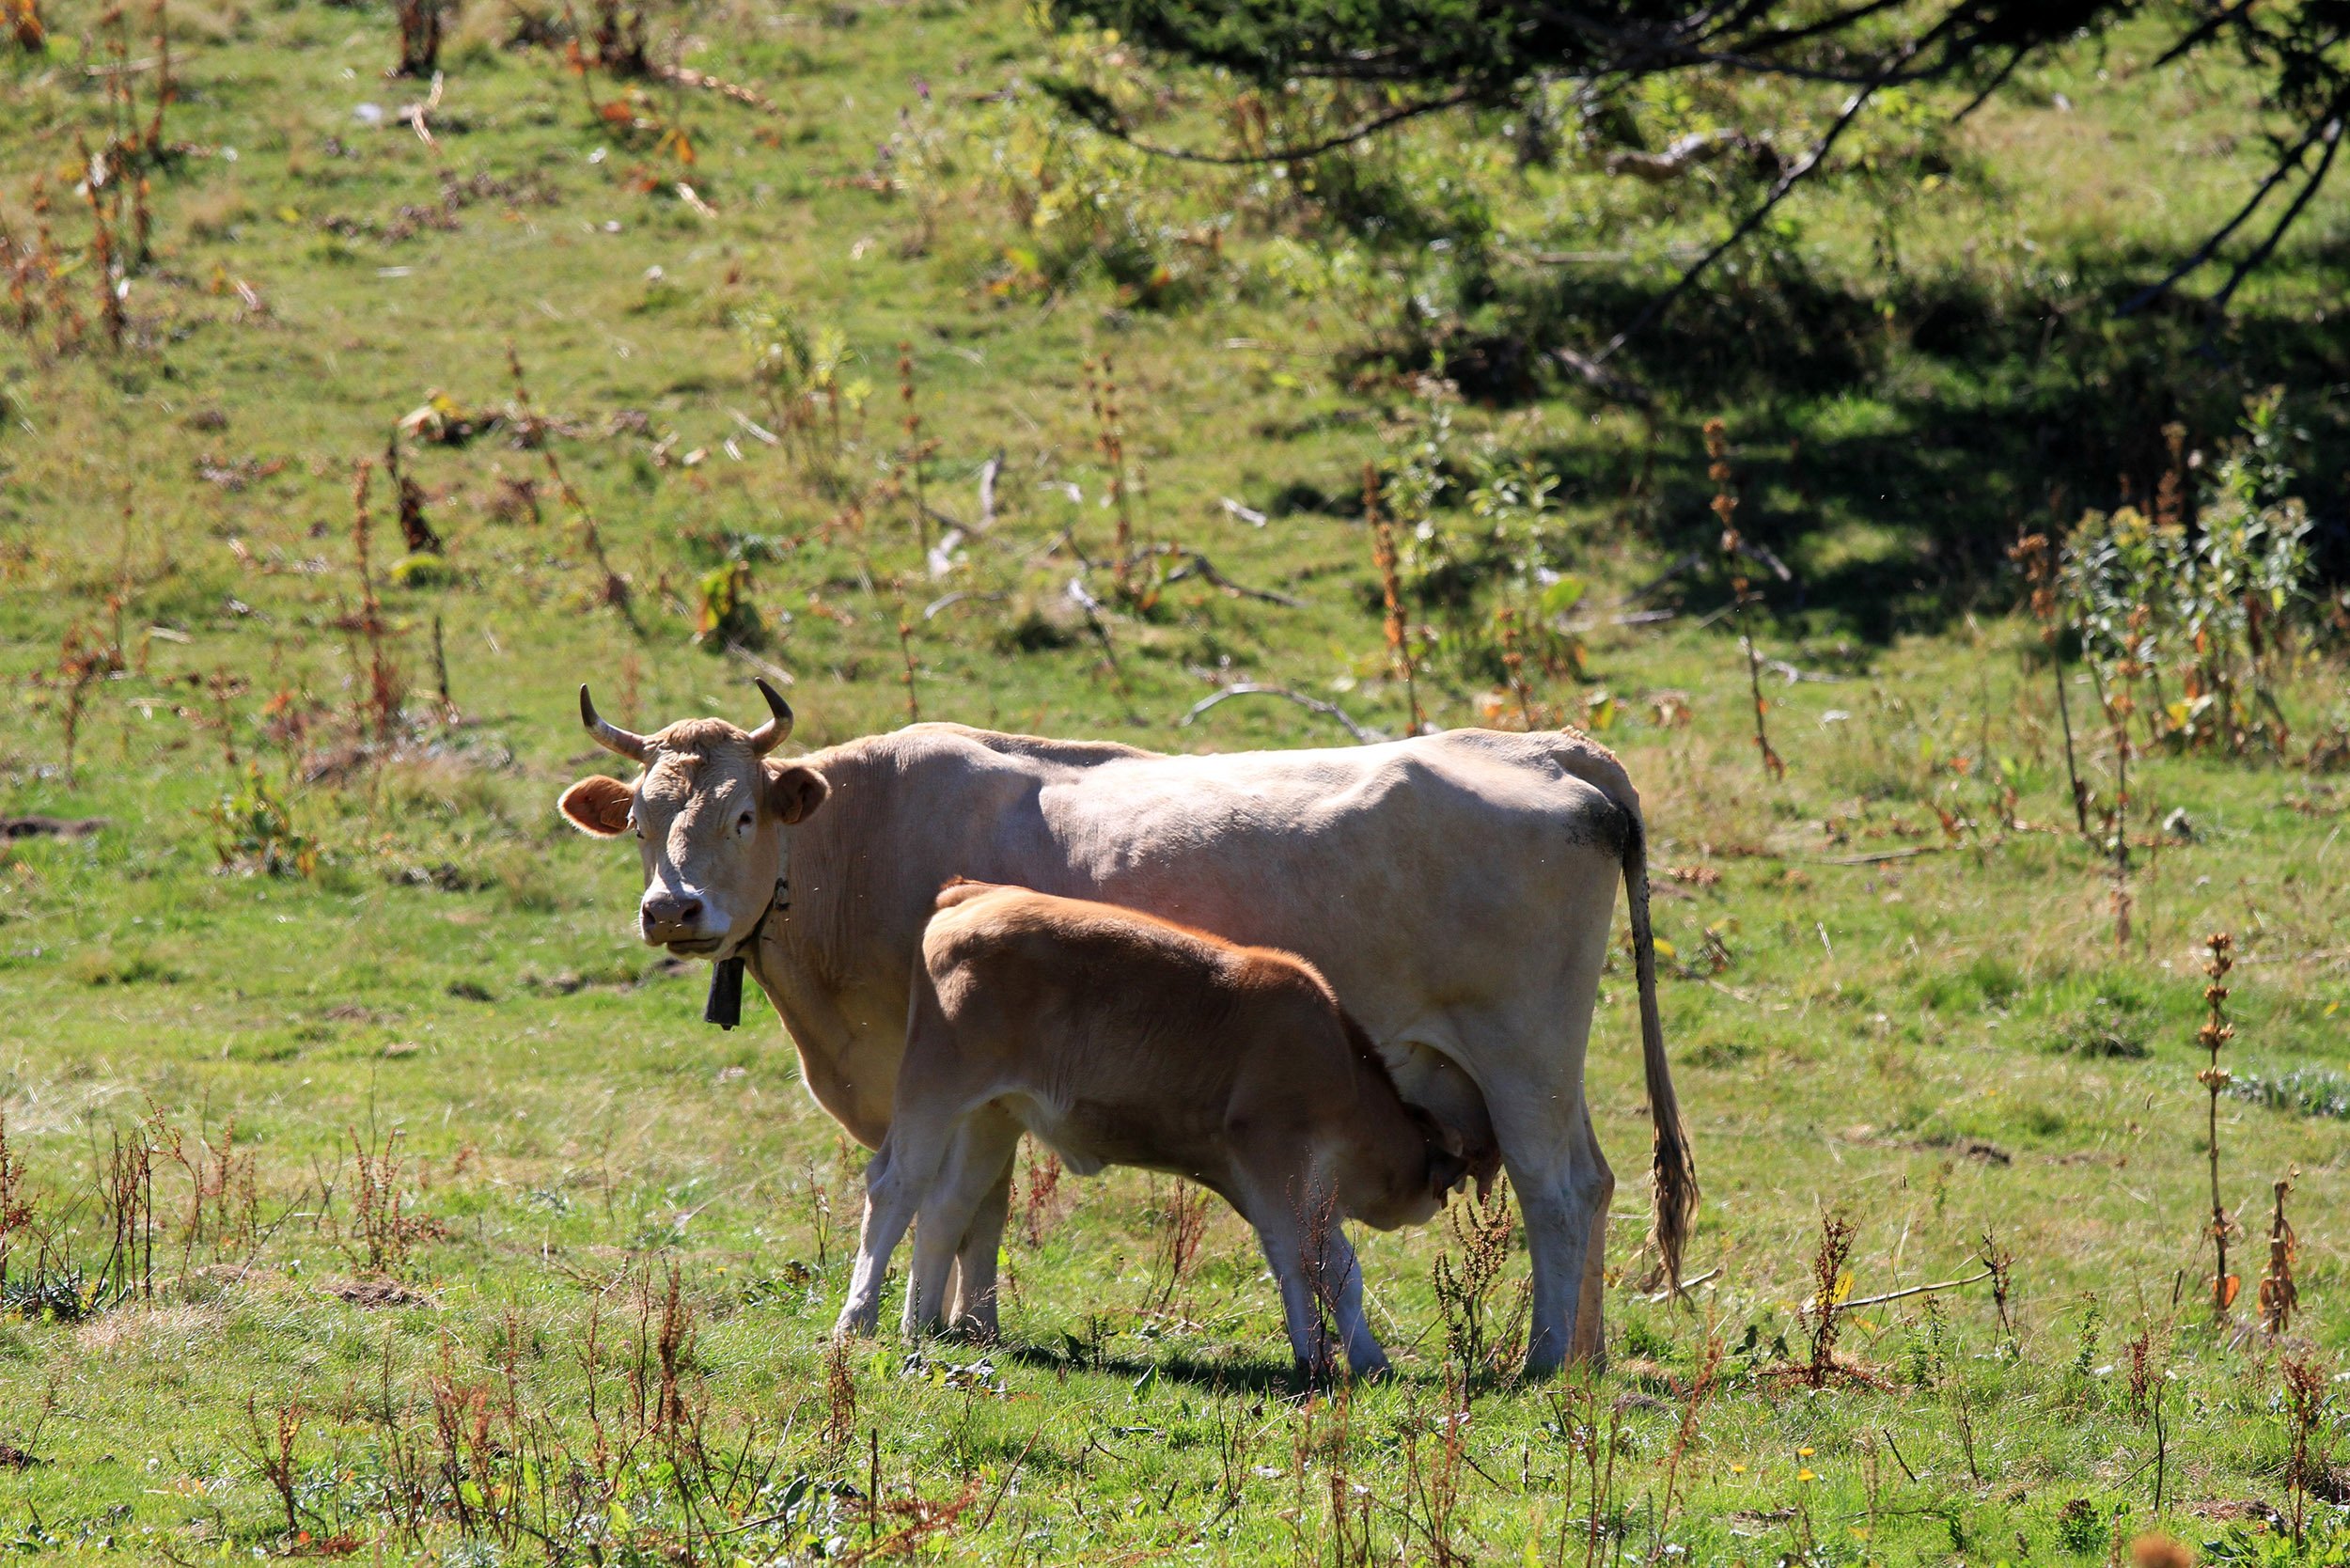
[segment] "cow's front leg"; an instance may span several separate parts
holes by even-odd
[[[1527,1229],[1533,1286],[1528,1342],[1523,1368],[1528,1375],[1548,1374],[1569,1361],[1597,1366],[1604,1358],[1604,1294],[1606,1215],[1616,1183],[1584,1113],[1563,1130],[1547,1118],[1520,1118],[1497,1103],[1495,1117],[1504,1158]]]

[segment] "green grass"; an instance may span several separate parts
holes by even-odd
[[[101,818],[94,836],[11,840],[0,854],[0,1111],[55,1255],[94,1272],[107,1251],[96,1191],[114,1137],[173,1128],[251,1155],[191,1225],[193,1182],[165,1160],[153,1294],[72,1322],[0,1319],[0,1439],[40,1462],[0,1472],[0,1541],[214,1560],[300,1546],[258,1461],[292,1411],[298,1530],[376,1560],[833,1557],[862,1545],[877,1454],[885,1531],[968,1497],[922,1549],[1041,1562],[1314,1558],[1367,1503],[1375,1559],[1581,1561],[1590,1528],[1582,1384],[1479,1380],[1469,1420],[1447,1425],[1448,1342],[1430,1281],[1444,1229],[1374,1238],[1362,1250],[1393,1383],[1302,1403],[1287,1387],[1277,1304],[1239,1222],[1215,1215],[1179,1279],[1164,1263],[1167,1183],[1116,1173],[1014,1216],[1003,1343],[855,1346],[847,1432],[828,1432],[825,1333],[847,1280],[863,1159],[803,1093],[788,1042],[762,1003],[730,1035],[698,1022],[701,991],[633,940],[634,858],[563,830],[550,808],[564,783],[598,766],[571,693],[592,678],[606,713],[639,725],[757,710],[747,666],[691,642],[701,577],[737,555],[810,747],[901,722],[904,621],[923,716],[1177,748],[1338,744],[1338,729],[1283,702],[1241,698],[1179,725],[1216,681],[1244,675],[1400,731],[1369,549],[1353,501],[1413,345],[1390,335],[1393,254],[1366,250],[1377,285],[1304,297],[1280,286],[1283,245],[1341,250],[1335,219],[1242,200],[1224,270],[1160,310],[1082,271],[1065,293],[990,290],[1015,230],[967,145],[892,195],[858,184],[901,109],[919,134],[985,118],[979,102],[1047,53],[1015,7],[709,7],[689,58],[758,84],[775,113],[656,91],[692,133],[692,168],[593,123],[554,55],[495,47],[506,21],[477,6],[447,51],[438,157],[407,131],[354,118],[422,96],[380,76],[388,20],[317,3],[176,9],[171,133],[201,149],[156,177],[157,259],[131,281],[133,345],[52,353],[48,323],[0,340],[0,808]],[[2340,1099],[2349,991],[2340,837],[2350,797],[2325,776],[2157,755],[2131,766],[2141,835],[2177,806],[2193,839],[2139,848],[2132,937],[2117,947],[2103,861],[2068,831],[2061,741],[2039,639],[1988,582],[2009,525],[2114,453],[2061,441],[2044,463],[2008,438],[2089,407],[2159,452],[2113,370],[2225,416],[2242,384],[2287,375],[2322,451],[2341,429],[2309,315],[2340,271],[2339,244],[2296,242],[2220,375],[2159,335],[2009,350],[2035,300],[2090,308],[2096,286],[2043,274],[2175,252],[2250,167],[2249,116],[2223,75],[2117,82],[2085,53],[2027,82],[1966,132],[1953,180],[1910,198],[1905,271],[1872,270],[1871,209],[1825,192],[1783,252],[1803,264],[1702,301],[1639,368],[1708,354],[1668,383],[1655,484],[1640,424],[1543,380],[1459,415],[1568,477],[1555,541],[1593,609],[1710,540],[1696,423],[1727,403],[1754,530],[1788,558],[1763,651],[1835,682],[1764,678],[1789,773],[1762,778],[1720,583],[1683,577],[1667,623],[1585,631],[1584,668],[1541,678],[1537,698],[1576,715],[1601,687],[1648,807],[1668,1030],[1706,1190],[1689,1309],[1643,1290],[1637,1019],[1620,964],[1605,986],[1591,1094],[1622,1179],[1598,1424],[1620,1423],[1602,1559],[1707,1562],[2102,1561],[2115,1513],[2196,1541],[2232,1529],[2225,1505],[2286,1499],[2279,1356],[2350,1350]],[[390,755],[352,755],[366,679],[350,526],[351,465],[437,389],[466,411],[511,398],[506,345],[628,580],[628,617],[597,603],[600,579],[537,454],[496,433],[406,458],[446,545],[440,580],[379,585],[411,699]],[[2283,1087],[2221,1101],[2246,1319],[2272,1181],[2296,1166],[2303,1316],[2285,1344],[2214,1329],[2207,1272],[2200,941],[2234,932],[2238,1074]],[[76,41],[87,8],[55,7],[48,59],[0,80],[0,219],[30,234],[30,179],[78,248],[73,136],[104,121]],[[872,385],[815,462],[770,447],[739,312],[838,327]],[[1120,386],[1137,531],[1303,603],[1233,599],[1194,575],[1104,616],[1113,667],[1066,587],[1107,598],[1111,516],[1085,364],[1110,356]],[[1596,177],[1486,171],[1508,223],[1542,246],[1660,247],[1704,229],[1699,199]],[[1858,1309],[1841,1351],[1868,1380],[1792,1382],[1826,1212],[1856,1224],[1856,1299],[1976,1274],[1986,1245],[2013,1253],[2005,1324],[1983,1284]],[[934,581],[905,502],[884,487],[902,447],[897,344],[908,343],[929,497],[969,522],[1000,449],[999,522]],[[1493,684],[1494,580],[1445,629],[1421,689],[1434,718],[1465,724]],[[261,778],[316,856],[312,875],[225,867],[212,812]],[[1533,282],[1461,329],[1561,321],[1578,334],[1653,274],[1622,268],[1552,310]],[[84,693],[74,775],[65,774],[58,651],[70,628],[113,636],[122,668]],[[680,1363],[697,1449],[662,1422],[651,1343],[677,1269],[691,1344]],[[362,1168],[398,1133],[407,1256],[373,1259]],[[2300,745],[2339,721],[2342,666],[2312,651],[2282,693]],[[1740,311],[1778,289],[1816,355],[1769,374]],[[2155,1427],[2127,1392],[2142,1330],[2164,1384],[2163,1516],[2154,1513]],[[1460,129],[1432,126],[1393,158],[1409,191]],[[1674,1459],[1709,1334],[1726,1347],[1719,1382]],[[1185,222],[1220,189],[1151,187]],[[541,517],[498,505],[502,481],[534,478]],[[432,699],[435,623],[459,717]],[[11,1278],[38,1262],[40,1232],[10,1237]],[[400,559],[377,478],[379,572]],[[1652,722],[1652,697],[1684,694],[1685,728]],[[1514,1255],[1492,1305],[1505,1327],[1523,1272]]]

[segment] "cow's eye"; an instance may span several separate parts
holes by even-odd
[[[642,839],[644,836],[643,824],[632,813],[629,819],[631,826],[636,839]]]
[[[755,818],[753,810],[744,810],[738,820],[737,830],[739,835],[749,833],[753,825]]]

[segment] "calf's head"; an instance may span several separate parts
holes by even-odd
[[[600,745],[644,765],[634,784],[598,776],[581,779],[563,792],[557,808],[572,825],[597,838],[617,838],[633,832],[638,840],[646,885],[638,908],[638,929],[645,942],[684,956],[726,956],[745,941],[771,902],[788,869],[788,828],[811,815],[825,800],[829,788],[821,775],[805,766],[768,760],[766,756],[789,735],[793,722],[789,705],[762,680],[757,683],[772,713],[769,720],[751,731],[717,719],[682,721],[644,737],[601,719],[584,684],[580,691],[582,722]]]
[[[1349,1215],[1382,1231],[1424,1222],[1443,1208],[1451,1193],[1466,1182],[1473,1182],[1481,1201],[1500,1170],[1499,1150],[1480,1114],[1472,1127],[1458,1127],[1402,1097],[1382,1056],[1351,1016],[1340,1017],[1354,1048],[1355,1066],[1356,1141],[1349,1188]]]

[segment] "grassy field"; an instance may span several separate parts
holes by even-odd
[[[383,9],[180,1],[167,12],[174,100],[144,198],[99,187],[118,255],[152,213],[111,344],[84,150],[154,107],[153,21],[53,4],[49,46],[0,72],[0,274],[17,264],[0,374],[0,812],[103,823],[0,841],[0,1544],[182,1561],[345,1553],[371,1560],[775,1561],[931,1554],[1009,1561],[2091,1562],[2157,1529],[2218,1560],[2350,1562],[2350,1455],[2335,1461],[2350,1340],[2345,787],[2321,762],[2345,724],[2339,652],[2311,635],[2271,662],[2292,741],[2270,761],[2155,745],[2128,759],[2129,931],[2118,940],[2110,850],[2074,831],[2056,682],[2000,554],[2018,530],[2154,493],[2170,417],[2216,458],[2247,391],[2284,384],[2315,508],[2340,511],[2342,213],[2322,205],[2215,350],[2184,314],[2116,328],[2102,314],[2113,281],[2192,246],[2258,164],[2258,115],[2224,68],[2141,73],[2130,34],[2033,72],[1956,133],[1903,105],[1869,129],[1868,157],[1632,359],[1658,404],[1635,416],[1501,350],[1616,324],[1720,205],[1434,124],[1347,167],[1190,181],[1057,135],[1010,84],[1055,67],[1116,71],[1114,41],[1052,42],[1010,5],[712,5],[656,21],[654,56],[752,90],[571,71],[482,0],[452,24],[441,85],[384,79],[397,46]],[[1585,722],[1626,760],[1653,832],[1667,1031],[1705,1187],[1685,1305],[1644,1289],[1646,1125],[1626,962],[1603,988],[1590,1094],[1620,1176],[1606,1373],[1512,1384],[1525,1262],[1498,1208],[1363,1247],[1394,1380],[1306,1398],[1290,1387],[1277,1301],[1245,1227],[1164,1179],[1020,1176],[1001,1345],[826,1344],[856,1226],[864,1155],[814,1107],[763,1002],[730,1034],[699,1024],[702,976],[635,943],[634,858],[563,829],[553,797],[603,760],[575,726],[580,680],[622,724],[759,712],[751,673],[782,670],[810,748],[919,717],[1190,749],[1345,744],[1337,723],[1269,696],[1188,710],[1236,680],[1281,683],[1392,735],[1406,726],[1359,495],[1367,462],[1409,525],[1414,476],[1466,475],[1403,545],[1421,702],[1435,724]],[[2214,1323],[2201,964],[2209,932],[2234,936],[2227,1066],[2268,1091],[2217,1102],[2239,1301]],[[1700,424],[1720,415],[1762,602],[1732,622]],[[2293,1172],[2300,1312],[2281,1339],[2256,1325],[2274,1183]],[[2087,666],[2063,666],[2082,773],[2100,803],[2123,783]],[[1654,132],[1762,109],[1711,87],[1638,108]],[[384,441],[415,410],[400,459],[438,550],[403,549]],[[1759,766],[1742,624],[1756,638],[1780,779]],[[1495,607],[1522,615],[1523,687]]]

